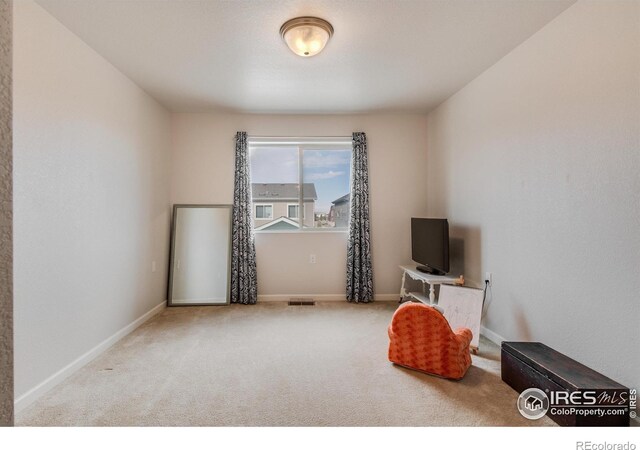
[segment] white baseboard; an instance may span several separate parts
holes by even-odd
[[[489,329],[484,326],[481,326],[480,333],[480,334],[484,336],[489,340],[499,346],[501,345],[503,341],[506,341],[506,339],[500,335]]]
[[[166,301],[163,302],[154,307],[134,321],[100,343],[60,370],[49,377],[16,399],[14,403],[15,412],[18,413],[23,410],[51,389],[111,347],[118,341],[133,331],[149,319],[162,311],[166,306]]]
[[[381,301],[385,302],[388,301],[399,302],[400,298],[400,297],[399,293],[395,293],[391,294],[375,294],[374,296],[374,300],[377,301]]]
[[[283,302],[291,300],[293,298],[308,298],[317,301],[346,301],[346,297],[345,294],[268,294],[264,295],[258,295],[258,302]],[[396,294],[377,294],[373,297],[375,301],[399,301],[399,294],[395,293]]]

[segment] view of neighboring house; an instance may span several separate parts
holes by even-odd
[[[299,185],[295,183],[252,183],[252,203],[254,226],[256,230],[285,230],[298,228],[300,216],[299,205]],[[317,199],[316,189],[314,183],[303,183],[303,208],[302,217],[304,227],[314,227],[315,203]]]
[[[350,194],[347,194],[333,201],[328,217],[328,221],[334,223],[336,228],[347,227],[349,222]]]

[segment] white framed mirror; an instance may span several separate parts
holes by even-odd
[[[173,216],[171,238],[171,250],[168,293],[168,306],[201,305],[229,305],[230,291],[231,229],[232,217],[232,205],[198,205],[176,204],[173,208]]]

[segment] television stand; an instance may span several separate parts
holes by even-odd
[[[449,284],[464,285],[464,277],[461,275],[457,277],[430,274],[419,271],[415,265],[402,265],[399,267],[403,270],[402,281],[400,292],[400,302],[402,302],[408,297],[412,298],[428,305],[433,305],[435,302],[435,285],[448,283]],[[422,282],[422,292],[411,292],[406,290],[406,280],[407,274],[411,279]],[[426,284],[430,285],[428,297],[426,291]]]
[[[443,276],[447,274],[444,272],[426,265],[416,266],[416,270],[423,273],[431,275]]]

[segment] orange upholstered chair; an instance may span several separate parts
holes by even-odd
[[[472,332],[467,328],[461,328],[453,332],[444,316],[435,308],[419,303],[412,303],[408,302],[401,305],[395,312],[388,330],[390,341],[388,357],[391,362],[409,368],[451,379],[461,379],[471,365],[471,359],[469,346],[472,338]]]

